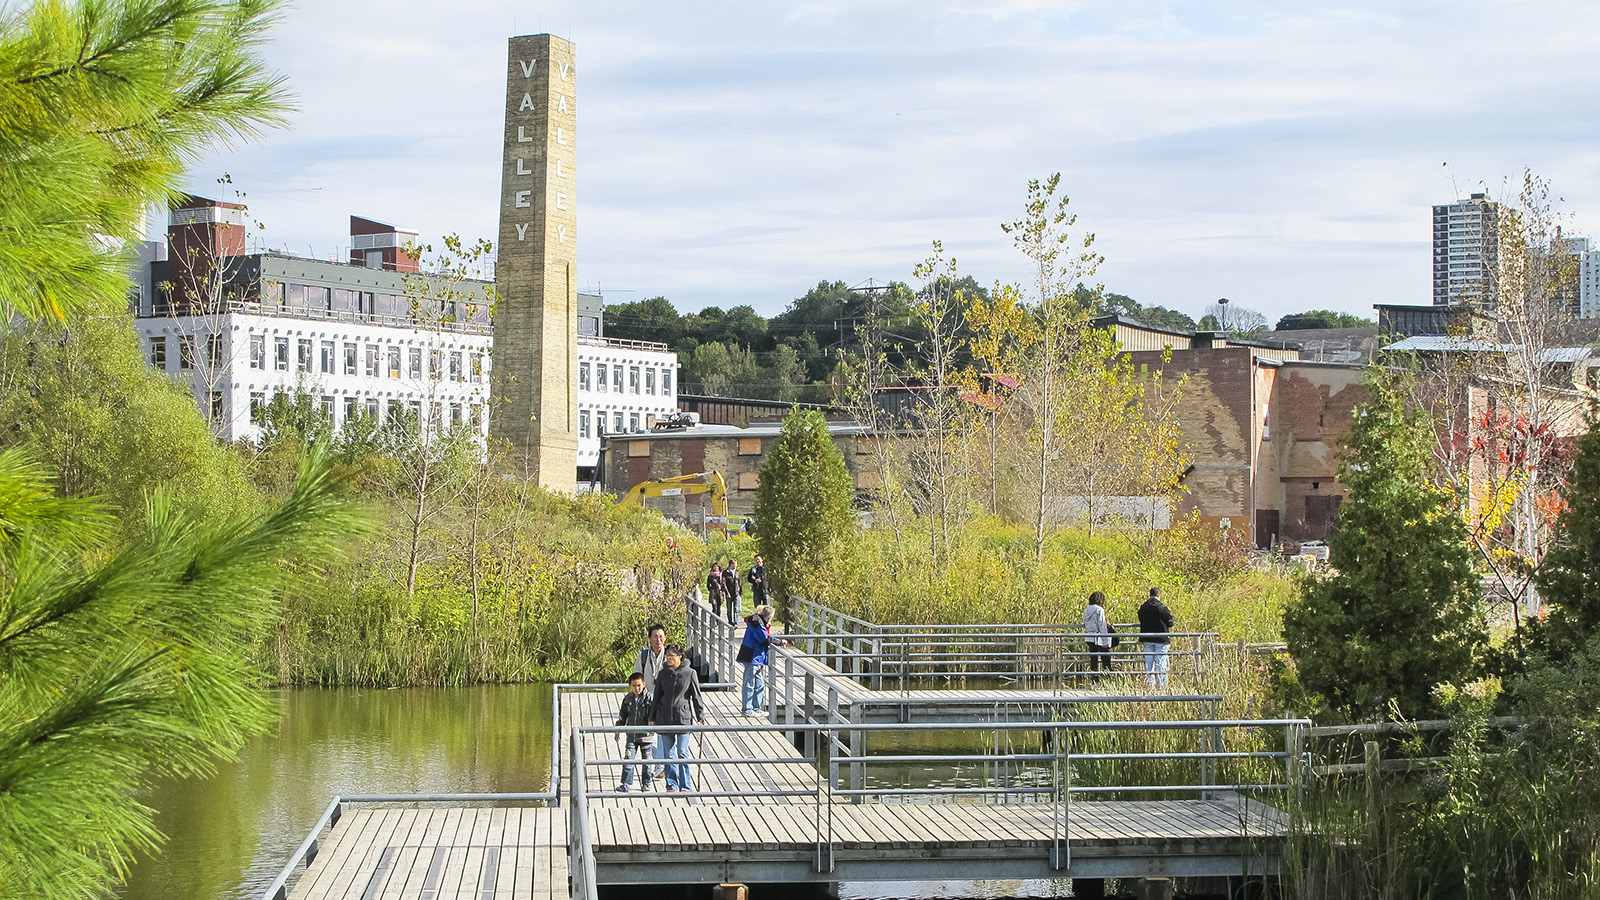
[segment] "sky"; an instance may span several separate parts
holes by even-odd
[[[1029,180],[1059,172],[1078,224],[1105,259],[1091,283],[1196,317],[1217,298],[1276,317],[1318,307],[1372,316],[1372,303],[1431,303],[1431,206],[1476,191],[1511,197],[1528,169],[1550,180],[1573,232],[1600,235],[1600,4],[1543,2],[1290,3],[823,0],[796,3],[429,0],[304,0],[286,10],[265,55],[298,97],[290,127],[206,156],[189,175],[192,193],[248,203],[263,245],[326,258],[343,257],[352,213],[417,230],[423,239],[496,237],[508,37],[548,31],[577,44],[579,285],[617,303],[664,295],[681,311],[746,304],[771,316],[820,281],[907,281],[938,239],[963,273],[985,284],[1028,281],[1028,265],[999,224],[1021,218]]]

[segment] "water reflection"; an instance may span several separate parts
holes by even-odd
[[[497,685],[458,689],[352,690],[289,690],[276,694],[282,713],[277,730],[243,747],[238,761],[221,763],[213,778],[168,781],[143,800],[158,811],[157,825],[167,841],[154,857],[137,862],[121,895],[126,900],[205,900],[259,897],[335,794],[374,793],[536,791],[547,789],[550,743],[551,688],[547,685]]]

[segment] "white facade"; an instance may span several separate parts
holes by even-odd
[[[230,312],[216,315],[140,317],[136,321],[146,359],[154,367],[191,381],[197,403],[219,437],[231,441],[257,439],[261,430],[252,420],[252,412],[278,394],[292,395],[299,388],[317,398],[329,422],[337,429],[356,415],[372,415],[382,422],[398,411],[411,411],[427,430],[470,423],[479,434],[487,435],[491,335],[487,334],[381,325],[332,319]]]
[[[1465,303],[1492,310],[1498,302],[1494,292],[1502,277],[1499,229],[1500,204],[1486,198],[1485,194],[1473,194],[1469,198],[1433,207],[1433,299],[1435,305],[1455,305]]]
[[[677,413],[677,355],[661,343],[613,339],[580,335],[578,341],[577,401],[578,405],[578,467],[592,467],[598,464],[602,435],[648,431],[654,420]]]
[[[1600,317],[1600,251],[1591,249],[1589,238],[1565,238],[1568,249],[1577,257],[1579,263],[1578,314],[1581,318],[1593,318]]]

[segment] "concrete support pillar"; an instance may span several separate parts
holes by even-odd
[[[1136,896],[1141,900],[1173,900],[1174,894],[1174,886],[1171,878],[1143,878],[1137,883]]]

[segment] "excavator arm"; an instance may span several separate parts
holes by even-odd
[[[632,487],[619,501],[619,505],[642,505],[645,498],[695,495],[710,493],[712,514],[708,519],[708,523],[725,528],[727,519],[726,492],[726,482],[719,472],[711,471],[642,482]]]

